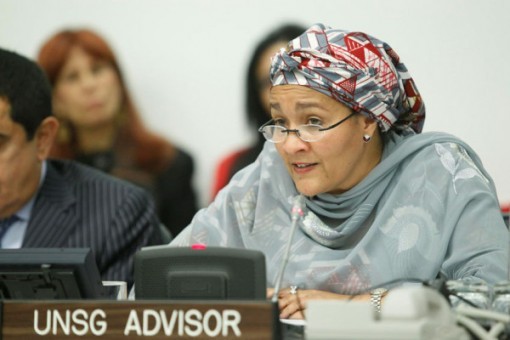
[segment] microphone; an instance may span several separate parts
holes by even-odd
[[[297,226],[297,222],[300,217],[303,216],[303,212],[304,198],[301,194],[294,199],[294,200],[291,212],[292,221],[290,235],[287,243],[286,248],[283,259],[278,274],[272,298],[272,302],[277,302],[278,298],[278,294],[280,290],[284,272],[288,261],[289,260],[290,250],[294,233]]]

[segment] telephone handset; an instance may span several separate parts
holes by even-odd
[[[407,320],[424,318],[442,320],[446,322],[456,323],[455,318],[450,306],[446,299],[436,290],[428,287],[415,285],[413,286],[404,286],[393,289],[389,292],[384,300],[384,305],[381,311],[381,320]]]
[[[319,339],[323,340],[330,339],[436,339],[469,340],[470,336],[463,328],[457,325],[455,315],[445,297],[433,288],[412,284],[391,289],[383,300],[380,313],[375,312],[374,308],[369,301],[357,301],[321,300],[309,301],[307,305],[305,334],[307,340]]]

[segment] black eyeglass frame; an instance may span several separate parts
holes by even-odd
[[[345,117],[338,122],[334,124],[324,128],[319,128],[318,131],[326,131],[334,128],[338,126],[353,116],[358,112],[354,111],[353,112],[346,117]],[[307,141],[302,139],[301,136],[299,129],[285,129],[280,132],[285,133],[287,133],[287,137],[291,132],[296,133],[297,136],[302,140],[306,142],[315,142],[313,141]],[[275,120],[271,119],[260,127],[258,131],[264,135],[264,133],[263,129],[268,126],[270,126],[273,121]],[[306,125],[312,125],[319,126],[321,125],[309,124],[303,124]],[[268,141],[275,143],[279,143],[281,142],[276,142],[269,140]],[[317,140],[314,141],[317,141],[323,138],[322,137]],[[282,126],[275,125],[274,126],[280,127]],[[282,143],[285,139],[281,141]]]

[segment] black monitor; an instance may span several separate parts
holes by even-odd
[[[0,249],[0,299],[48,300],[57,299],[98,299],[106,297],[106,291],[103,287],[99,271],[92,252],[89,248],[23,248],[19,249]]]
[[[135,278],[135,299],[207,300],[266,300],[266,278],[265,257],[263,253],[259,251],[239,248],[211,247],[182,247],[155,246],[142,249],[135,254],[134,274]]]

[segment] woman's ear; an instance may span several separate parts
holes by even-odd
[[[369,135],[372,136],[378,131],[378,126],[377,121],[368,117],[364,115],[362,115],[363,117],[363,123],[364,133]]]
[[[51,116],[44,119],[37,129],[34,137],[36,142],[38,160],[42,161],[48,158],[56,136],[59,126],[58,120],[55,117]]]

